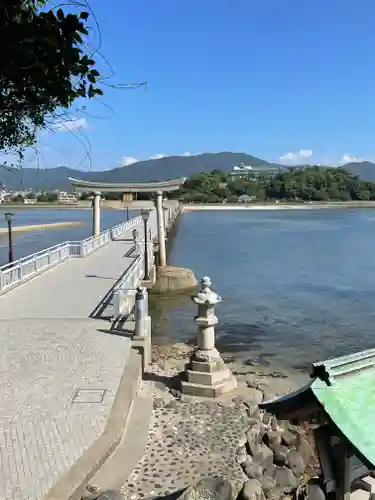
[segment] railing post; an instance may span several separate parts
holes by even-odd
[[[133,340],[142,342],[143,350],[143,369],[146,370],[151,360],[151,319],[148,315],[148,294],[146,289],[138,286],[135,298],[135,333],[133,337]]]
[[[120,291],[118,290],[116,290],[113,296],[113,319],[116,320],[120,315],[121,310],[120,301]]]
[[[145,338],[145,321],[146,315],[145,298],[144,287],[138,287],[135,297],[135,337],[139,339],[141,338]]]

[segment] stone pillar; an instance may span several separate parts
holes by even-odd
[[[160,190],[156,194],[156,206],[157,220],[158,238],[159,252],[160,266],[164,268],[167,264],[166,253],[165,234],[164,219],[163,198],[163,194]]]
[[[97,191],[93,193],[92,207],[93,209],[93,236],[97,236],[100,232],[100,201],[101,193]]]
[[[198,347],[190,361],[189,369],[186,372],[186,381],[182,381],[182,393],[189,395],[203,397],[216,397],[233,390],[237,387],[237,382],[231,372],[226,366],[215,346],[215,326],[218,322],[218,318],[215,315],[215,305],[221,302],[222,298],[211,289],[211,279],[204,276],[201,280],[201,289],[192,299],[198,306],[198,314],[195,320],[198,330],[197,341]]]
[[[123,202],[128,202],[133,200],[133,193],[132,193],[127,192],[123,193]]]
[[[146,370],[151,361],[152,354],[151,333],[151,317],[149,316],[148,303],[148,293],[146,287],[138,287],[135,298],[135,325],[134,334],[132,339],[135,344],[141,346],[143,350],[143,368]]]

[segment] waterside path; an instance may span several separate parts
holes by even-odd
[[[113,405],[118,387],[131,353],[131,339],[108,333],[111,317],[114,311],[113,290],[119,280],[134,270],[134,263],[143,263],[143,255],[135,248],[132,235],[134,224],[142,235],[143,221],[138,217],[132,226],[128,224],[117,237],[83,258],[69,258],[30,280],[0,296],[0,498],[18,500],[42,498],[98,438],[104,430]],[[149,221],[152,234],[156,235],[156,217],[151,216]],[[143,267],[138,265],[139,277],[143,272]],[[137,277],[132,283],[136,286]]]

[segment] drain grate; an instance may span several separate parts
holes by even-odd
[[[77,389],[74,394],[72,399],[72,403],[102,403],[107,389]]]

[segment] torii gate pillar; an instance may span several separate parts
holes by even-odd
[[[162,191],[156,191],[156,200],[155,204],[156,206],[157,222],[158,236],[159,254],[160,266],[163,267],[167,265],[166,252],[165,233],[164,220],[163,199],[163,195]]]

